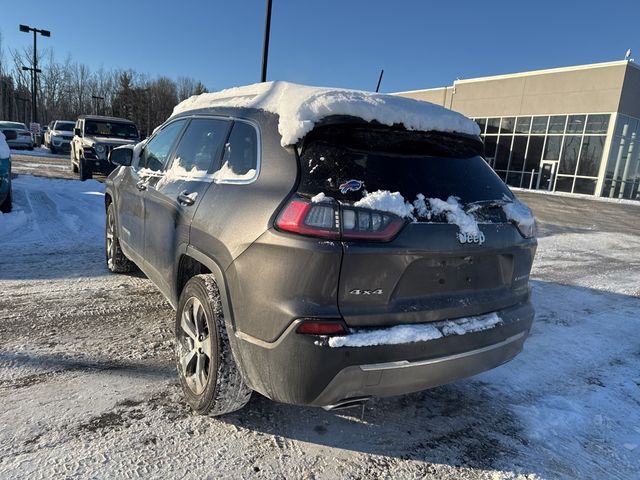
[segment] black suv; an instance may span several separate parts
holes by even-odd
[[[73,172],[78,173],[80,180],[91,179],[94,171],[107,175],[113,170],[113,166],[108,160],[109,154],[113,148],[127,144],[131,145],[139,142],[139,133],[135,124],[130,120],[114,117],[81,115],[77,120],[73,131],[74,135],[70,146],[70,161]]]
[[[313,128],[293,145],[282,146],[278,115],[259,108],[213,106],[174,114],[146,143],[112,151],[111,161],[122,166],[108,177],[106,189],[106,257],[110,271],[128,272],[135,262],[176,308],[176,363],[186,399],[197,412],[219,415],[244,407],[253,389],[278,402],[334,408],[361,402],[369,398],[418,391],[473,375],[507,362],[520,352],[534,319],[528,280],[536,246],[533,218],[482,158],[482,144],[478,136],[451,132],[409,130],[400,124],[389,126],[352,116],[330,115],[314,120]]]

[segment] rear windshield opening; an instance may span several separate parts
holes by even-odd
[[[477,140],[439,132],[414,132],[405,130],[359,126],[333,125],[319,128],[309,134],[305,140],[300,156],[302,174],[299,190],[302,194],[313,196],[321,192],[340,201],[354,202],[362,199],[365,193],[379,191],[400,192],[406,201],[413,202],[420,194],[427,198],[446,200],[452,196],[458,199],[462,205],[498,202],[514,198],[506,186],[481,157],[482,144]]]

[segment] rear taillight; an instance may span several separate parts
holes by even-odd
[[[296,332],[300,334],[319,335],[343,335],[347,333],[346,329],[342,321],[330,321],[311,319],[309,319],[304,321],[297,327]]]
[[[341,211],[342,225],[342,238],[345,240],[360,240],[389,241],[401,230],[405,223],[403,219],[390,213],[366,209],[343,207]]]
[[[324,203],[314,203],[308,200],[300,198],[295,198],[289,202],[281,213],[276,221],[276,226],[281,230],[294,233],[332,239],[340,239],[339,220],[339,216],[337,208],[330,204]]]
[[[342,206],[335,202],[325,202],[315,203],[305,198],[295,196],[284,208],[276,220],[276,226],[279,230],[311,236],[339,240],[389,241],[400,231],[405,224],[405,220],[391,213],[347,206]]]

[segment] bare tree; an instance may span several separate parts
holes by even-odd
[[[190,77],[179,77],[176,82],[177,90],[178,101],[182,101],[194,95],[198,95],[207,92],[207,90],[202,83]]]
[[[190,77],[180,77],[177,82],[165,77],[153,79],[132,70],[106,70],[102,67],[93,72],[86,64],[75,62],[68,55],[64,61],[57,61],[51,49],[38,50],[38,66],[42,71],[38,76],[38,107],[42,115],[40,119],[43,124],[56,119],[75,119],[78,115],[94,113],[121,116],[135,121],[143,132],[150,132],[170,115],[176,103],[184,99],[208,91],[202,83]],[[29,71],[23,71],[22,66],[33,66],[32,48],[9,49],[9,61],[5,61],[2,40],[0,36],[0,119],[27,121],[31,113],[31,76]]]

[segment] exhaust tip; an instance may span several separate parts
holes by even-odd
[[[327,411],[331,411],[363,406],[371,397],[368,396],[364,397],[355,397],[342,400],[334,404],[321,407]]]

